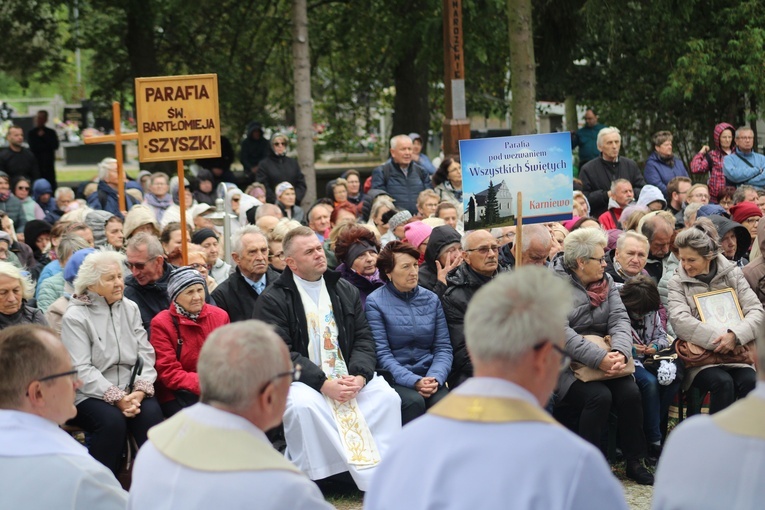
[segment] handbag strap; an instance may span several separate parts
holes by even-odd
[[[176,316],[171,315],[171,319],[176,329],[177,337],[176,356],[178,361],[180,362],[181,353],[182,349],[183,341],[181,337],[180,330],[179,322]]]
[[[751,168],[755,168],[754,165],[742,156],[741,156],[739,152],[735,152],[735,155],[740,159],[748,166]]]

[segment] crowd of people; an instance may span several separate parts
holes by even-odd
[[[657,501],[672,509],[676,494],[667,480],[694,467],[683,459],[682,435],[696,420],[668,435],[670,405],[709,395],[709,413],[728,422],[757,385],[755,342],[765,341],[765,222],[760,222],[765,204],[760,178],[765,158],[753,152],[752,129],[717,125],[714,151],[704,146],[690,164],[691,172],[709,172],[709,184],[694,184],[672,149],[672,133],[659,131],[644,171],[620,153],[620,130],[599,125],[579,142],[598,147],[574,180],[572,219],[564,222],[463,231],[462,174],[458,155],[429,162],[417,134],[393,136],[388,160],[365,179],[353,169],[327,184],[326,197],[306,205],[306,182],[281,133],[266,141],[260,124],[250,125],[240,156],[250,183],[243,190],[232,182],[230,168],[216,162],[185,183],[162,173],[141,172],[127,183],[126,211],[119,206],[117,161],[108,158],[99,163],[97,179],[74,189],[0,171],[0,425],[0,467],[8,457],[31,463],[25,452],[8,444],[41,433],[41,454],[83,456],[83,448],[51,428],[50,422],[84,434],[86,450],[99,464],[83,463],[81,476],[93,478],[78,497],[84,501],[104,491],[117,509],[128,501],[113,479],[124,466],[126,443],[140,449],[129,500],[130,508],[244,501],[255,490],[263,490],[265,507],[326,508],[313,480],[348,480],[367,493],[368,508],[388,508],[403,496],[417,508],[439,499],[445,509],[501,501],[506,487],[492,470],[501,464],[519,480],[518,503],[544,496],[545,508],[623,508],[624,499],[606,461],[622,455],[628,479],[651,486],[658,462]],[[226,182],[225,208],[232,216],[231,261],[222,255],[222,227],[212,217],[215,185]],[[183,237],[179,194],[185,192],[187,235]],[[58,458],[46,470],[66,469]],[[548,426],[556,420],[571,430]]]

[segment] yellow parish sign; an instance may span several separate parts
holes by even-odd
[[[143,78],[136,78],[136,102],[138,123],[139,161],[144,162],[166,161],[217,157],[221,156],[217,74]]]

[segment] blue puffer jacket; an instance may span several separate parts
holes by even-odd
[[[390,372],[396,384],[411,388],[423,377],[435,377],[441,386],[445,383],[452,365],[452,349],[444,313],[439,299],[434,293],[418,286],[412,291],[404,293],[398,291],[390,282],[368,295],[366,303],[366,314],[376,344],[378,368]]]

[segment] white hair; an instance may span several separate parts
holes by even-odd
[[[277,334],[272,326],[258,320],[248,320],[231,324],[218,328],[207,338],[200,352],[197,369],[201,391],[201,401],[208,404],[218,402],[238,411],[245,410],[258,396],[263,386],[278,373],[283,371],[284,360],[282,352],[284,342]]]
[[[562,341],[564,334],[563,326],[572,306],[572,294],[569,284],[548,269],[536,266],[523,266],[515,271],[501,274],[480,289],[470,301],[465,318],[465,329],[466,343],[471,359],[486,362],[497,360],[512,361],[538,344],[547,341],[558,343]]]
[[[619,140],[621,140],[620,132],[618,128],[612,127],[605,127],[598,132],[596,145],[599,149],[602,145],[602,140],[605,135],[615,134],[619,135]]]
[[[242,254],[241,252],[243,247],[242,238],[246,235],[253,234],[262,236],[267,243],[267,238],[260,228],[254,225],[247,225],[237,230],[233,235],[231,239],[231,249],[232,253],[236,253],[241,256]]]
[[[8,278],[18,280],[22,290],[22,297],[25,299],[31,299],[34,295],[34,285],[30,278],[23,275],[20,269],[8,262],[0,261],[0,276],[4,276]]]
[[[104,180],[107,178],[109,171],[117,167],[117,160],[113,158],[104,158],[98,165],[98,180]]]
[[[605,248],[607,244],[607,238],[605,234],[602,230],[593,228],[580,228],[569,234],[564,241],[564,251],[563,260],[565,267],[572,269],[577,267],[579,259],[585,259],[592,256],[594,249],[598,246]]]
[[[76,198],[75,197],[75,193],[72,189],[68,187],[63,186],[57,188],[54,194],[54,197],[57,201],[62,195],[67,194],[71,195],[72,199]]]
[[[390,148],[392,149],[396,149],[398,145],[398,142],[403,140],[404,139],[408,139],[411,143],[411,139],[408,135],[404,134],[400,134],[400,135],[393,136],[390,140]]]
[[[616,249],[620,251],[624,248],[624,245],[627,239],[633,239],[639,241],[645,245],[646,250],[648,250],[650,246],[650,243],[647,237],[637,232],[633,231],[626,231],[619,235],[617,239],[616,245]]]
[[[524,225],[522,228],[522,252],[526,252],[530,247],[533,240],[540,242],[546,249],[550,249],[552,242],[552,237],[548,228],[540,224],[534,224],[530,225]]]
[[[80,295],[85,293],[89,287],[93,286],[99,283],[103,277],[115,266],[122,271],[126,257],[119,252],[108,250],[93,252],[84,259],[73,283],[76,294]]]

